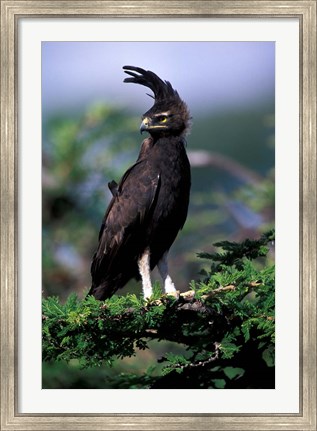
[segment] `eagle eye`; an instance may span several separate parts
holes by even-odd
[[[167,120],[167,116],[165,115],[159,115],[158,117],[158,121],[162,123],[165,123]]]

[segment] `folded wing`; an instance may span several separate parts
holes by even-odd
[[[95,294],[94,289],[98,287],[102,290],[107,290],[107,283],[111,281],[111,290],[116,290],[121,287],[132,277],[138,276],[137,259],[144,250],[146,232],[151,215],[155,207],[156,199],[160,186],[160,173],[150,169],[146,161],[142,160],[134,165],[126,172],[118,186],[116,192],[109,205],[102,224],[99,235],[99,244],[91,265],[92,286],[90,294]]]

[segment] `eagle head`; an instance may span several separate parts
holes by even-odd
[[[168,81],[164,81],[151,71],[147,71],[141,68],[132,66],[124,66],[123,68],[130,77],[124,79],[124,82],[130,82],[142,85],[149,88],[153,91],[154,96],[150,95],[155,101],[154,105],[143,115],[140,129],[141,133],[147,131],[154,137],[176,135],[185,135],[189,130],[191,117],[186,103],[182,100],[177,92]]]

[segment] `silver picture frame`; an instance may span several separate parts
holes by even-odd
[[[1,2],[1,296],[1,430],[206,430],[316,430],[316,286],[316,247],[317,243],[316,226],[317,203],[316,154],[316,1],[304,0],[283,0],[201,1],[197,0],[181,1],[157,0],[95,1],[60,1],[14,0]],[[17,33],[20,19],[25,17],[48,18],[74,17],[79,18],[153,17],[157,18],[176,17],[265,18],[298,18],[300,25],[300,189],[300,232],[296,233],[300,238],[300,389],[300,412],[295,414],[174,414],[21,414],[17,410],[18,387],[18,328],[17,324],[18,276],[18,170],[18,94],[17,57],[18,43]]]

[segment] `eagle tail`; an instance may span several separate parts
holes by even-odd
[[[111,297],[115,292],[117,290],[123,286],[118,286],[112,282],[108,280],[106,280],[97,285],[93,283],[89,291],[87,296],[94,296],[97,300],[101,300],[102,301],[107,299]]]

